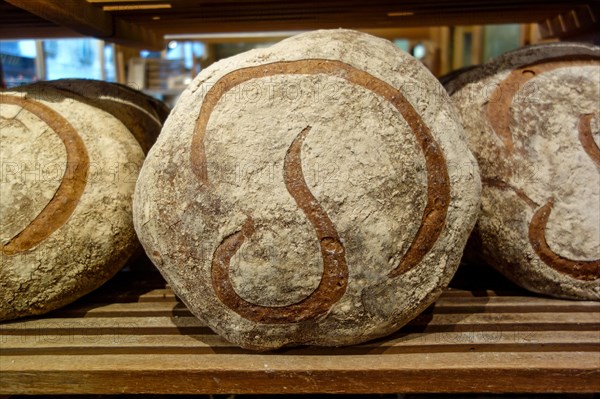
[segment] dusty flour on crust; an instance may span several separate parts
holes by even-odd
[[[290,38],[270,48],[252,51],[218,62],[200,74],[181,97],[141,171],[134,201],[134,224],[147,253],[192,312],[229,341],[248,348],[271,349],[290,344],[347,345],[393,333],[436,299],[455,271],[467,237],[475,221],[479,204],[479,180],[477,167],[466,146],[460,124],[440,85],[421,64],[386,41],[351,30],[316,31]],[[431,140],[424,144],[417,141],[414,129],[426,130]],[[422,229],[438,239],[413,244]],[[436,221],[445,214],[442,223],[421,226],[424,212]],[[407,256],[418,260],[404,271],[398,269]],[[417,247],[427,248],[419,257]],[[422,147],[428,148],[427,160]]]
[[[138,169],[143,161],[143,152],[134,138],[121,122],[105,112],[88,106],[77,98],[42,84],[2,93],[0,114],[1,156],[4,168],[0,187],[2,194],[0,209],[2,251],[0,267],[0,320],[45,313],[71,302],[101,285],[118,270],[138,246],[132,222],[131,209],[132,196]]]
[[[510,53],[481,68],[467,72],[447,85],[462,118],[471,146],[479,161],[484,185],[481,215],[477,230],[482,239],[485,258],[515,282],[535,292],[575,299],[600,299],[600,149],[598,101],[600,97],[600,49],[591,45],[563,43],[526,48]]]

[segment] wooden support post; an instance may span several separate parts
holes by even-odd
[[[461,68],[463,65],[464,38],[464,28],[459,26],[454,28],[453,37],[453,42],[452,65],[453,70]]]
[[[473,26],[471,30],[472,39],[471,50],[471,65],[480,65],[483,61],[483,28],[480,26]]]
[[[450,31],[448,27],[440,27],[439,30],[440,30],[439,35],[440,39],[439,43],[440,49],[440,76],[450,72],[449,53],[450,55],[450,40],[449,42]]]

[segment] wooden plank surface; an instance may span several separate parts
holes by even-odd
[[[483,392],[594,392],[600,390],[600,302],[558,300],[531,295],[510,287],[494,287],[490,289],[448,289],[437,302],[412,322],[391,336],[351,347],[339,348],[297,347],[262,354],[243,350],[223,340],[192,315],[155,273],[140,281],[140,271],[125,273],[99,290],[71,305],[42,317],[3,323],[0,328],[0,394],[231,393],[302,393]]]

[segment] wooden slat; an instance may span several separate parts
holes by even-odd
[[[396,392],[433,392],[442,390],[448,392],[529,392],[542,390],[548,392],[591,392],[600,390],[600,376],[597,353],[579,352],[559,352],[525,353],[520,352],[488,353],[414,353],[380,356],[376,355],[312,356],[277,354],[257,354],[149,355],[131,354],[109,355],[77,355],[3,356],[0,360],[3,383],[0,387],[0,394],[17,392],[30,394],[53,393],[214,393],[357,392],[387,393]]]
[[[321,348],[315,347],[282,349],[277,353],[313,354],[329,355],[334,353],[343,354],[370,351],[374,353],[396,353],[404,351],[435,352],[462,352],[468,346],[467,350],[482,351],[521,351],[557,351],[564,347],[568,350],[588,351],[600,349],[600,331],[573,331],[568,333],[553,331],[525,331],[493,333],[478,331],[452,331],[433,333],[415,333],[409,334],[397,333],[385,339],[375,340],[364,344],[341,348]],[[100,351],[105,354],[108,350],[123,351],[141,348],[145,354],[168,353],[169,349],[177,350],[190,354],[192,350],[202,348],[210,351],[213,347],[218,349],[229,348],[234,352],[242,353],[246,352],[209,331],[207,334],[127,335],[104,334],[92,337],[88,335],[73,334],[69,335],[47,334],[33,336],[19,335],[2,335],[2,355],[15,355],[14,350],[18,350],[23,354],[35,355],[44,350],[58,349],[57,354],[62,355],[68,354],[65,350],[85,349],[89,352]]]
[[[463,331],[470,328],[476,328],[480,331],[495,331],[504,330],[509,331],[529,329],[534,331],[571,330],[580,331],[584,330],[593,331],[600,329],[600,314],[583,312],[563,313],[508,313],[504,314],[488,313],[462,314],[423,314],[415,319],[402,329],[407,332],[416,332]],[[204,323],[192,316],[154,317],[155,316],[137,317],[124,316],[126,317],[71,318],[42,318],[13,323],[6,323],[2,325],[2,334],[16,334],[20,335],[37,334],[41,331],[54,334],[64,334],[87,333],[92,334],[103,333],[108,330],[114,333],[131,334],[138,332],[145,334],[160,334],[182,332],[189,334],[204,333],[208,330]]]
[[[433,306],[433,313],[513,313],[544,312],[548,313],[561,312],[600,312],[600,303],[589,301],[568,301],[542,298],[502,297],[483,298],[479,297],[456,297],[443,295]],[[148,301],[130,302],[120,302],[107,304],[97,303],[82,303],[75,306],[68,306],[51,313],[47,316],[52,318],[87,317],[161,316],[191,316],[190,311],[172,296],[170,300],[152,302]]]

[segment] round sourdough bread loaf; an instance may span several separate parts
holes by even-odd
[[[345,29],[304,33],[265,49],[251,51],[219,62],[204,70],[182,95],[141,170],[134,199],[134,223],[144,249],[191,311],[227,340],[250,349],[273,349],[288,344],[342,345],[358,343],[393,332],[420,313],[437,298],[454,273],[467,238],[475,222],[479,206],[480,184],[476,164],[468,149],[456,115],[443,88],[423,65],[385,40]]]
[[[115,83],[88,79],[61,79],[41,83],[30,86],[42,85],[42,89],[49,86],[81,96],[80,100],[96,108],[102,109],[118,119],[125,125],[138,141],[146,154],[160,133],[162,126],[170,111],[164,103],[127,86]]]
[[[504,55],[482,67],[466,72],[446,85],[459,111],[472,149],[479,162],[483,181],[482,212],[477,229],[484,259],[516,283],[534,292],[574,299],[600,299],[600,152],[599,148],[600,48],[586,44],[561,43],[524,48]]]
[[[0,320],[44,313],[69,303],[99,286],[115,274],[139,247],[132,221],[132,197],[138,172],[144,158],[142,149],[131,133],[119,119],[100,109],[88,105],[85,99],[75,94],[54,89],[52,84],[37,85],[0,93],[0,127],[2,164],[0,214],[2,250],[0,268]]]

